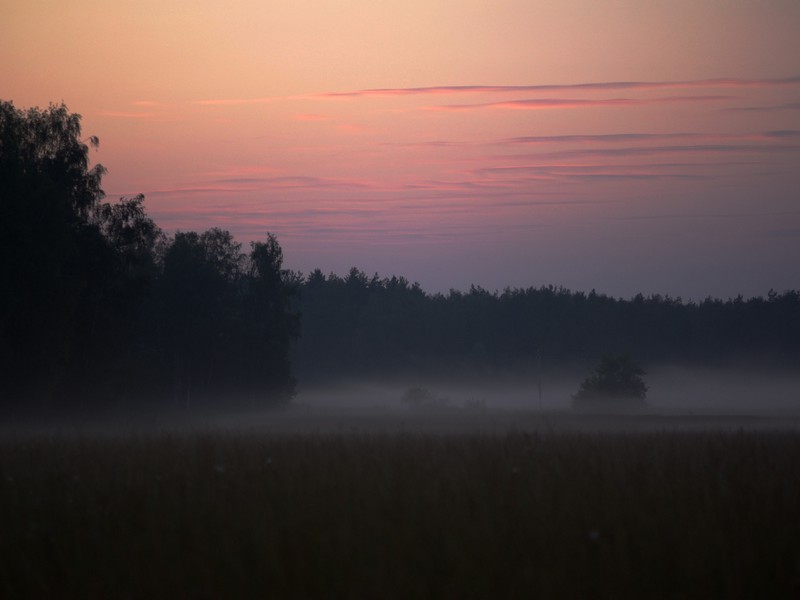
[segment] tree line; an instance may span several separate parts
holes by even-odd
[[[315,270],[300,282],[298,307],[303,319],[303,334],[294,351],[294,360],[301,379],[345,379],[399,375],[436,376],[484,375],[532,372],[540,360],[554,367],[587,366],[606,353],[629,353],[645,364],[664,363],[679,365],[718,366],[746,365],[781,368],[795,368],[800,358],[800,291],[769,292],[766,297],[703,300],[696,303],[659,295],[618,299],[594,292],[574,292],[562,287],[548,286],[508,289],[492,292],[473,285],[468,292],[452,290],[446,294],[426,294],[419,285],[400,277],[369,276],[355,267],[344,277]]]

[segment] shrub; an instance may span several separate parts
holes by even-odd
[[[465,410],[475,412],[485,412],[487,409],[487,404],[485,399],[470,398],[465,402],[464,407]]]
[[[427,409],[444,407],[448,402],[448,398],[436,397],[428,388],[414,387],[405,391],[401,399],[402,402],[411,408],[418,408]]]
[[[630,354],[607,354],[602,356],[599,363],[594,372],[582,382],[578,391],[573,397],[573,406],[577,408],[604,407],[616,406],[621,407],[643,407],[648,388],[642,377],[646,373],[632,358]]]

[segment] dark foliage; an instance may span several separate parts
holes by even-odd
[[[69,113],[64,105],[22,111],[7,102],[0,102],[0,281],[0,363],[2,367],[2,386],[7,396],[33,392],[42,398],[67,385],[70,365],[97,340],[104,298],[109,291],[105,283],[114,266],[113,257],[92,217],[94,210],[104,195],[100,185],[104,169],[101,164],[89,169],[88,147],[80,138],[80,116]]]
[[[250,399],[266,394],[275,401],[286,401],[294,394],[294,385],[288,357],[290,342],[299,335],[299,317],[292,311],[291,303],[294,292],[289,273],[282,269],[282,251],[275,237],[270,234],[266,242],[252,243],[250,255],[244,255],[228,231],[212,229],[201,234],[180,232],[166,242],[158,256],[161,267],[148,308],[148,328],[144,331],[142,348],[149,354],[142,362],[149,364],[149,385],[155,385],[162,394],[169,391],[176,400],[187,405],[197,398],[202,401],[222,395]]]
[[[440,409],[446,407],[448,400],[446,397],[441,397],[435,396],[428,388],[414,387],[406,390],[401,397],[401,402],[411,409]]]
[[[467,293],[453,290],[446,294],[427,295],[419,286],[399,277],[381,278],[352,269],[346,277],[314,271],[301,284],[299,309],[303,316],[303,334],[294,356],[299,375],[307,380],[357,377],[473,375],[482,377],[511,372],[522,373],[535,370],[539,355],[547,367],[570,366],[587,368],[598,355],[627,349],[645,364],[657,362],[688,365],[719,366],[746,363],[754,366],[787,368],[800,361],[800,291],[770,292],[766,298],[719,300],[710,298],[698,303],[657,295],[617,299],[593,292],[588,294],[551,286],[490,292],[474,285]]]
[[[643,379],[645,372],[633,359],[630,354],[605,354],[600,360],[594,372],[581,383],[579,390],[573,397],[574,407],[579,408],[617,404],[632,406],[642,406],[646,397],[647,387]]]
[[[145,213],[143,195],[103,204],[102,165],[89,168],[89,147],[81,139],[80,117],[61,105],[24,111],[0,100],[0,359],[0,399],[6,408],[44,406],[69,409],[77,404],[104,405],[146,397],[187,401],[232,395],[281,401],[289,400],[295,389],[288,358],[290,341],[298,335],[300,322],[289,306],[294,292],[291,275],[282,269],[282,251],[274,235],[254,245],[247,256],[229,233],[215,228],[204,233],[179,233],[168,239]],[[93,137],[86,140],[96,147],[99,141]]]

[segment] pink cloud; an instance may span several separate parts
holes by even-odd
[[[600,90],[625,90],[671,88],[696,88],[700,87],[721,88],[757,88],[780,87],[800,84],[800,76],[794,77],[765,79],[720,78],[715,79],[642,82],[644,81],[626,82],[601,82],[555,85],[514,85],[506,86],[484,85],[438,86],[403,88],[382,88],[340,92],[330,92],[315,95],[322,98],[340,98],[374,96],[443,95],[487,93],[550,92],[583,90],[587,91]]]
[[[228,106],[239,105],[262,104],[273,102],[276,98],[272,97],[264,97],[260,98],[243,98],[215,99],[197,100],[192,102],[192,104],[209,106],[212,105]]]
[[[531,136],[524,136],[504,139],[496,143],[505,144],[533,145],[559,143],[618,143],[674,139],[689,139],[703,137],[709,137],[704,134],[676,132],[663,134],[643,133],[608,134],[580,135]]]
[[[370,188],[374,185],[371,181],[365,180],[346,178],[325,178],[310,176],[282,176],[278,177],[265,177],[261,178],[255,177],[225,178],[217,180],[221,184],[232,184],[255,185],[259,188],[276,188],[280,189],[295,188]]]
[[[666,133],[634,133],[612,134],[566,135],[544,136],[524,136],[509,138],[495,142],[499,144],[524,145],[532,145],[562,143],[612,143],[642,142],[662,140],[681,139],[706,140],[749,140],[753,141],[764,140],[784,140],[800,138],[800,130],[778,130],[747,134],[736,134],[684,132]]]
[[[519,159],[555,159],[589,157],[594,156],[617,157],[649,156],[664,154],[701,154],[754,153],[792,153],[800,151],[800,145],[790,144],[779,145],[739,144],[698,144],[696,145],[659,146],[611,148],[598,148],[569,150],[533,155],[522,155],[498,157],[504,159],[512,158]]]
[[[250,191],[258,188],[252,187],[248,188],[237,186],[209,185],[203,186],[178,186],[167,188],[145,191],[145,196],[153,195],[160,196],[169,196],[176,195],[197,194],[228,193],[236,192]]]
[[[580,164],[571,164],[567,163],[555,164],[509,165],[490,167],[484,167],[472,170],[471,173],[481,174],[548,173],[604,173],[627,172],[634,168],[640,171],[651,172],[678,169],[705,169],[718,167],[722,168],[748,166],[762,163],[750,161],[717,161],[715,162],[673,162],[639,163],[635,165],[625,164],[590,163]]]
[[[217,171],[204,171],[193,174],[194,177],[217,178],[225,178],[265,176],[276,173],[276,167],[260,165],[246,166],[233,166]]]
[[[173,111],[169,111],[169,105],[147,100],[138,100],[130,103],[130,104],[140,110],[99,110],[94,112],[96,116],[124,119],[130,119],[146,121],[171,122],[183,120],[183,116]]]
[[[97,115],[117,118],[138,119],[150,119],[164,116],[155,112],[140,112],[120,111],[103,110],[95,112]]]
[[[735,96],[710,95],[708,96],[681,96],[646,99],[620,98],[596,99],[557,98],[553,99],[531,99],[511,100],[496,102],[472,104],[441,105],[437,106],[424,107],[423,110],[446,111],[459,111],[490,108],[490,109],[534,110],[557,109],[586,108],[597,107],[634,106],[669,103],[700,102],[706,102],[735,99]]]
[[[726,111],[743,112],[771,112],[791,110],[800,110],[800,102],[793,102],[777,105],[759,106],[737,107],[732,107],[724,109]]]
[[[334,189],[368,189],[375,186],[372,182],[365,180],[342,178],[324,178],[309,176],[291,176],[269,177],[235,176],[217,178],[200,185],[193,185],[177,186],[146,191],[144,195],[167,196],[205,195],[216,194],[236,194],[269,190],[313,189],[317,190]]]

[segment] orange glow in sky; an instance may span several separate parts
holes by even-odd
[[[552,284],[628,297],[638,291],[693,298],[761,295],[800,286],[800,2],[793,0],[410,0],[394,3],[361,0],[97,1],[2,0],[0,31],[0,97],[22,108],[63,101],[83,118],[83,133],[100,137],[100,149],[91,156],[109,169],[103,184],[109,198],[144,193],[148,212],[167,231],[223,227],[244,243],[276,232],[291,269],[344,272],[354,265],[370,273],[405,275],[430,291]]]

